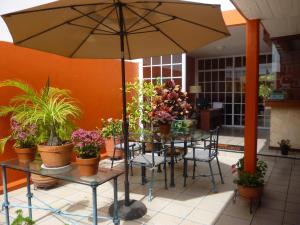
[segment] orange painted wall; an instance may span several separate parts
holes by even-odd
[[[18,79],[27,82],[37,89],[41,88],[44,84],[49,76],[51,80],[52,86],[68,89],[72,91],[72,96],[79,100],[79,104],[83,112],[82,118],[78,122],[78,126],[88,129],[92,129],[101,125],[101,118],[108,118],[110,117],[121,118],[122,103],[121,94],[121,72],[119,60],[89,60],[69,59],[51,54],[14,46],[14,45],[0,41],[0,80],[11,79]],[[9,98],[18,92],[12,88],[0,88],[0,105],[8,104]],[[138,77],[138,64],[126,62],[126,70],[127,80],[131,81]],[[9,123],[8,118],[0,118],[0,138],[8,134]],[[4,154],[0,155],[0,161],[16,157],[9,145]],[[20,173],[13,173],[10,171],[8,175],[9,183],[23,177]]]

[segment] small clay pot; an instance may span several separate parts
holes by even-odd
[[[160,133],[163,135],[168,135],[169,134],[171,129],[171,125],[169,124],[161,124],[159,125]]]
[[[95,158],[84,159],[76,157],[76,162],[79,168],[79,171],[81,176],[92,176],[96,174],[97,174],[99,165],[99,161],[100,161],[99,157]]]
[[[115,158],[113,159],[122,159],[123,157],[123,150],[119,149],[116,149],[115,152],[115,156],[114,153],[114,142],[113,137],[109,137],[111,138],[106,138],[105,141],[105,147],[107,156],[111,158],[111,159]]]
[[[42,145],[38,145],[38,150],[41,156],[41,158],[43,162],[46,167],[51,168],[62,167],[70,164],[71,162],[71,158],[73,146],[73,144],[69,143],[70,144],[66,144],[59,146],[52,146]]]
[[[51,188],[57,185],[58,183],[58,179],[57,179],[50,177],[34,174],[32,172],[31,177],[31,179],[34,184],[35,187],[38,188]]]
[[[263,186],[259,187],[247,187],[239,185],[238,184],[238,189],[240,196],[241,196],[248,199],[260,199],[262,195],[263,191]]]
[[[26,164],[34,160],[35,158],[36,149],[35,147],[33,148],[15,148],[15,151],[17,155],[18,159],[19,162],[22,163]]]

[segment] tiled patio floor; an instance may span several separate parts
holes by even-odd
[[[222,170],[224,174],[225,184],[221,184],[218,178],[218,193],[212,193],[210,180],[207,178],[188,179],[187,187],[183,188],[182,165],[182,160],[176,164],[176,187],[165,190],[163,187],[162,177],[159,173],[155,185],[154,198],[152,202],[148,202],[147,195],[147,186],[140,185],[140,172],[137,168],[131,178],[131,198],[143,201],[148,209],[147,215],[140,219],[135,221],[122,221],[121,224],[125,224],[174,225],[178,224],[185,225],[191,225],[195,224],[202,225],[206,224],[227,225],[242,225],[246,224],[257,225],[278,225],[276,224],[296,225],[300,225],[300,160],[290,159],[284,159],[276,157],[260,157],[267,161],[269,168],[266,179],[267,181],[261,207],[252,214],[249,213],[249,202],[239,197],[234,205],[232,201],[233,191],[235,187],[232,182],[233,178],[231,171],[231,165],[237,161],[242,155],[238,153],[220,152],[220,158]],[[37,190],[33,191],[34,195],[42,199],[54,207],[71,212],[79,213],[87,215],[91,215],[91,191],[89,187],[70,183],[66,183],[50,190]],[[99,214],[105,215],[108,207],[112,201],[112,184],[108,183],[98,188],[98,200]],[[33,215],[38,225],[61,225],[69,222],[58,217],[39,210],[34,210]],[[25,188],[23,188],[9,193],[10,202],[14,204],[26,204]],[[123,176],[119,180],[119,198],[123,199]],[[207,164],[197,166],[197,171],[204,172],[208,170]],[[78,224],[82,225],[93,224],[87,219],[81,220],[77,218]],[[109,161],[104,159],[100,166],[109,166]],[[112,224],[111,221],[101,220],[98,224]],[[0,224],[4,224],[4,215],[0,215]],[[34,199],[33,204],[41,206],[40,202]],[[12,217],[16,208],[10,210]],[[0,201],[4,197],[0,196]]]

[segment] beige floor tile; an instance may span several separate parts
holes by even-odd
[[[227,204],[227,202],[211,201],[209,198],[205,197],[204,199],[200,201],[200,202],[196,207],[196,208],[204,210],[206,210],[217,213],[222,213],[222,212],[225,208]]]
[[[186,219],[184,220],[179,224],[182,225],[206,225],[204,224],[200,224],[202,223],[191,221]]]
[[[186,206],[191,207],[196,207],[205,196],[205,195],[198,196],[194,195],[190,195],[185,193],[182,194],[177,197],[177,198],[172,201],[172,202]]]
[[[300,195],[296,194],[288,194],[287,201],[290,202],[296,203],[300,203]]]
[[[286,207],[285,211],[291,213],[300,213],[300,203],[296,203],[288,202],[286,203]]]
[[[221,215],[218,220],[216,224],[217,225],[250,225],[251,220],[246,220],[235,217],[225,215]]]
[[[194,209],[193,207],[189,207],[184,205],[172,202],[171,203],[161,210],[161,212],[166,213],[164,214],[176,215],[177,217],[184,218]]]
[[[260,209],[259,207],[255,213],[255,217],[258,217],[272,221],[281,222],[283,221],[284,212],[282,211],[271,209],[260,207]]]
[[[250,214],[249,207],[249,201],[246,201],[241,199],[237,199],[236,203],[229,202],[228,206],[227,206],[223,212],[223,214],[230,216],[231,216],[246,220],[250,220],[253,216],[254,215]]]
[[[262,199],[261,203],[261,207],[266,208],[278,210],[284,211],[286,202],[284,201],[277,200],[265,198],[266,199]]]
[[[179,223],[183,220],[178,217],[177,217],[162,213],[159,213],[155,215],[149,222],[151,225],[151,223],[157,225],[174,225],[181,224]]]
[[[143,199],[142,201],[148,209],[156,211],[160,211],[165,207],[170,204],[171,201],[169,201],[163,198],[158,197],[154,197],[149,203],[148,198]]]
[[[214,224],[217,220],[219,216],[219,214],[213,212],[200,209],[195,208],[190,214],[189,213],[188,219],[195,222],[199,222],[201,224],[211,225]]]
[[[288,213],[290,212],[285,213],[284,222],[285,223],[293,225],[299,225],[300,223],[300,210],[299,208],[298,213]]]
[[[252,219],[251,225],[281,225],[282,223],[281,221],[271,220],[264,218],[254,216],[253,221]]]

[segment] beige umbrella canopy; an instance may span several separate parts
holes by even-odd
[[[2,16],[10,31],[15,44],[72,58],[120,58],[120,38],[119,13],[116,4],[119,1],[109,0],[63,0],[12,13]],[[125,59],[131,59],[188,52],[229,35],[228,31],[225,25],[219,6],[181,1],[176,0],[172,1],[130,0],[122,0],[123,6],[125,45]]]
[[[121,216],[125,219],[132,219],[142,217],[146,212],[145,206],[136,201],[130,201],[129,194],[128,167],[127,157],[128,151],[128,127],[126,111],[125,72],[125,59],[132,59],[188,52],[229,35],[222,16],[219,6],[175,0],[170,1],[165,0],[61,0],[55,2],[8,14],[2,16],[8,27],[16,45],[35,49],[73,58],[121,58],[122,80],[123,120],[124,149],[125,157],[125,177],[124,181],[125,189],[125,201],[119,203]],[[94,224],[97,224],[97,216],[94,216]],[[96,210],[93,215],[98,215]]]

